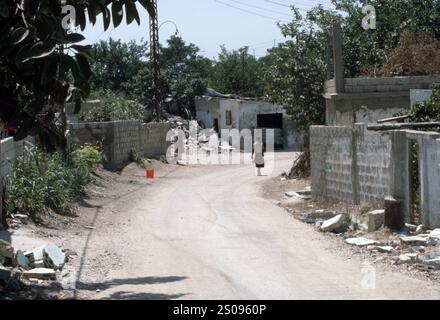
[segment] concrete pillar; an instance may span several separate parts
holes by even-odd
[[[344,91],[345,80],[344,79],[344,72],[343,49],[343,44],[342,31],[341,26],[339,22],[335,22],[333,25],[333,45],[334,67],[334,74],[336,90],[337,93],[343,93]]]
[[[405,131],[392,131],[390,134],[392,145],[390,165],[390,189],[391,197],[404,201],[403,208],[405,221],[410,221],[410,207],[411,203],[410,178],[410,150],[408,140]]]

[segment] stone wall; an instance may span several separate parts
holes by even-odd
[[[312,188],[314,198],[319,201],[342,202],[354,204],[365,203],[383,203],[384,198],[389,194],[389,185],[390,175],[389,171],[391,143],[389,137],[367,131],[365,125],[359,123],[353,127],[349,126],[332,127],[322,126],[312,126],[310,130],[311,163],[312,173]]]
[[[171,128],[169,123],[152,123],[144,124],[138,121],[116,121],[114,122],[78,123],[70,125],[70,131],[72,140],[79,144],[89,143],[94,144],[101,143],[105,156],[104,166],[108,168],[113,169],[120,167],[129,161],[133,148],[147,157],[152,157],[165,155],[170,144],[166,140],[167,133]]]

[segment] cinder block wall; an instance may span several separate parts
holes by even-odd
[[[13,167],[18,157],[23,154],[26,146],[31,146],[35,143],[35,139],[33,137],[29,137],[23,140],[19,141],[14,141],[13,137],[12,137],[1,140],[0,153],[0,173],[1,181],[5,177],[13,172]]]
[[[105,156],[104,164],[106,168],[113,169],[120,167],[130,160],[131,150],[136,149],[145,156],[150,157],[165,155],[170,144],[166,140],[167,133],[171,128],[170,123],[153,123],[143,124],[138,121],[116,121],[114,122],[78,123],[70,125],[71,137],[73,141],[80,144],[89,143],[94,144],[98,143],[102,145]]]
[[[310,130],[311,165],[312,174],[311,175],[313,195],[315,199],[320,201],[341,202],[353,204],[368,203],[379,204],[383,203],[385,197],[389,195],[390,189],[390,162],[391,144],[388,136],[366,131],[365,125],[356,125],[355,127],[347,126],[334,127],[320,126],[313,126]]]

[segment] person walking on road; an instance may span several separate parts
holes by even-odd
[[[262,141],[262,137],[259,135],[257,135],[255,141],[253,145],[252,154],[252,159],[254,159],[255,165],[257,169],[257,176],[262,176],[261,171],[261,169],[265,167],[264,157],[265,149],[264,143]]]

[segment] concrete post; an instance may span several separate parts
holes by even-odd
[[[344,78],[344,72],[343,49],[343,44],[342,31],[341,26],[339,22],[335,22],[333,25],[333,45],[334,67],[334,74],[336,90],[337,93],[344,93],[344,87],[345,83]]]
[[[390,166],[390,189],[391,197],[397,200],[402,200],[404,203],[403,208],[405,219],[405,221],[410,221],[410,215],[411,211],[410,208],[411,202],[410,198],[411,193],[410,188],[410,150],[408,140],[405,131],[393,131],[389,133],[392,142]]]

